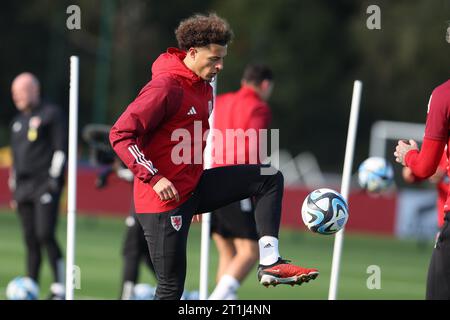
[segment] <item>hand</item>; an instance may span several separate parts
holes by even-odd
[[[95,186],[97,189],[101,189],[105,187],[107,183],[107,176],[105,175],[99,174],[96,178],[95,182]]]
[[[178,202],[180,199],[179,194],[174,185],[167,178],[163,177],[153,186],[154,191],[157,193],[161,200],[162,201],[166,201],[175,199]]]
[[[446,171],[439,168],[438,168],[434,175],[427,179],[432,183],[438,184],[436,183],[438,183],[443,179],[447,172]]]
[[[10,175],[8,179],[8,186],[11,192],[14,192],[16,188],[16,180],[14,176],[12,175]]]
[[[409,140],[409,144],[403,140],[399,140],[397,145],[396,148],[396,152],[395,150],[394,155],[396,158],[396,162],[397,162],[405,166],[406,166],[405,161],[405,156],[409,151],[414,150],[419,150],[417,143],[413,140]]]
[[[57,178],[55,178],[50,177],[47,181],[47,191],[51,193],[58,193],[60,190],[60,183]]]
[[[10,200],[9,204],[11,209],[16,210],[17,208],[17,202],[14,200]]]
[[[107,185],[109,177],[113,171],[112,167],[108,167],[108,168],[101,171],[100,172],[97,176],[95,181],[95,185],[97,189],[99,189],[103,188]]]
[[[408,167],[403,167],[402,174],[404,180],[408,183],[412,183],[416,182],[416,179],[412,172],[412,170]]]

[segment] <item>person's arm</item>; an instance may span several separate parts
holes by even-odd
[[[427,179],[432,183],[439,183],[446,174],[447,172],[447,156],[445,151],[444,151],[435,173],[430,177]],[[424,178],[420,178],[413,174],[412,170],[409,167],[405,166],[402,171],[402,175],[405,182],[410,183],[416,183],[421,182],[425,180]]]
[[[12,136],[11,134],[10,146],[11,144],[11,151],[12,161],[11,166],[9,170],[8,182],[8,186],[12,194],[13,192],[13,195],[15,191],[17,186],[16,175],[15,165],[14,160],[14,152]],[[15,210],[17,208],[17,204],[14,198],[14,196],[12,196],[12,198],[9,203],[11,208],[11,209]],[[15,124],[15,120],[14,119],[10,125],[10,131],[12,128],[14,122]]]
[[[425,179],[430,177],[436,173],[437,168],[442,156],[445,146],[445,142],[443,141],[424,138],[421,150],[417,150],[413,149],[406,153],[405,160],[406,166],[410,168],[415,176],[420,179]]]
[[[417,144],[414,140],[410,140],[408,144],[403,141],[399,141],[394,154],[397,162],[402,164],[411,168],[413,174],[419,178],[424,179],[433,175],[436,171],[449,136],[448,132],[449,128],[449,120],[448,93],[446,89],[441,86],[434,90],[430,99],[423,143],[420,152]]]
[[[163,121],[178,111],[181,104],[182,93],[181,89],[155,82],[143,88],[138,96],[128,107],[112,127],[110,133],[110,141],[113,148],[118,156],[131,171],[133,175],[143,182],[151,185],[157,193],[164,192],[160,189],[171,189],[171,183],[160,174],[149,158],[143,154],[142,148],[139,144],[141,138],[145,135],[151,134]],[[156,184],[161,181],[156,189]]]
[[[443,178],[447,175],[447,171],[448,163],[446,151],[445,149],[444,151],[440,161],[438,165],[438,167],[434,175],[433,175],[428,179],[431,183],[435,183],[436,184],[441,182]]]
[[[121,168],[117,170],[116,173],[118,177],[128,182],[132,182],[134,178],[133,173],[127,168]]]
[[[254,109],[251,114],[249,122],[249,128],[252,128],[256,130],[264,129],[268,129],[271,121],[271,112],[269,108],[267,106],[263,105],[259,105],[254,108]]]
[[[14,192],[16,188],[16,176],[15,171],[12,165],[9,170],[8,182],[8,186],[11,192]]]
[[[49,169],[49,175],[52,179],[59,180],[64,173],[65,166],[67,157],[66,158],[67,150],[67,122],[60,109],[59,110],[56,106],[52,111],[50,122],[49,124],[50,128],[50,136],[52,148],[54,151],[50,168]]]
[[[257,105],[252,112],[248,124],[248,128],[256,130],[257,136],[257,141],[256,145],[254,144],[249,144],[248,148],[248,154],[250,159],[252,159],[252,155],[256,154],[258,163],[261,163],[264,159],[260,158],[259,150],[260,142],[260,130],[269,128],[272,116],[269,108],[265,105]]]

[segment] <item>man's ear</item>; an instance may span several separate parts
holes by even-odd
[[[195,59],[197,53],[197,50],[193,47],[192,47],[190,48],[189,48],[187,52],[187,56],[189,56],[192,60],[196,60]]]
[[[263,90],[268,90],[271,84],[271,82],[269,80],[265,79],[261,82],[260,87]]]

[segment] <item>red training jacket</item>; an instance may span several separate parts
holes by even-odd
[[[152,80],[146,84],[137,97],[119,118],[110,131],[110,142],[115,151],[125,164],[134,173],[134,197],[136,213],[158,213],[170,210],[179,206],[189,198],[196,186],[203,171],[203,150],[206,143],[203,137],[205,131],[209,129],[208,117],[212,110],[213,104],[212,88],[209,83],[203,80],[190,70],[183,62],[186,53],[175,48],[169,48],[166,53],[161,54],[154,63],[152,67]],[[180,201],[172,200],[162,202],[152,187],[163,177],[169,179],[178,191],[180,196]]]
[[[239,164],[252,164],[259,163],[264,159],[260,159],[258,154],[259,148],[259,134],[256,139],[251,140],[247,136],[244,143],[239,145],[237,137],[232,144],[226,139],[226,129],[241,129],[245,132],[249,129],[254,129],[258,134],[260,129],[268,129],[271,119],[271,112],[269,107],[258,95],[253,88],[244,85],[241,89],[235,92],[223,94],[216,97],[214,112],[213,128],[220,131],[223,138],[221,142],[223,148],[218,152],[215,148],[221,148],[214,137],[213,141],[214,147],[214,155],[212,165],[214,167]],[[256,161],[249,161],[252,159],[256,159]],[[227,155],[230,161],[227,162]],[[249,157],[253,154],[253,158]]]
[[[437,200],[438,218],[438,226],[441,227],[444,225],[445,212],[444,206],[447,199],[448,190],[449,184],[448,173],[447,175],[448,169],[448,165],[447,152],[444,152],[443,154],[437,170],[445,173],[443,177],[437,184],[437,188],[438,196]]]
[[[450,128],[450,79],[433,90],[429,103],[423,143],[420,152],[416,150],[409,151],[405,156],[405,164],[410,167],[414,175],[420,178],[427,178],[435,173],[446,145],[447,145],[447,159],[450,151],[450,136],[449,132]],[[443,210],[446,212],[450,211],[450,194],[447,193],[446,201]],[[450,175],[450,166],[446,170]]]

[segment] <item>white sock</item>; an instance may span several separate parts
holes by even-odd
[[[130,300],[133,298],[133,294],[134,284],[132,281],[125,281],[123,285],[121,300]]]
[[[222,300],[238,300],[238,298],[236,294],[236,293],[231,292]]]
[[[231,293],[235,293],[239,287],[240,285],[239,281],[230,275],[226,274],[221,277],[221,278],[216,286],[216,287],[208,299],[211,300],[223,300]]]
[[[52,283],[50,287],[51,294],[52,293],[60,297],[63,297],[65,294],[65,285],[64,285],[60,283]]]
[[[57,262],[57,277],[56,282],[63,284],[65,284],[65,263],[63,259],[59,259]],[[76,278],[75,280],[77,280]]]
[[[263,265],[270,265],[276,262],[280,256],[279,254],[278,247],[278,239],[274,237],[270,236],[264,236],[260,238],[258,242],[259,246],[260,258],[260,264]]]

